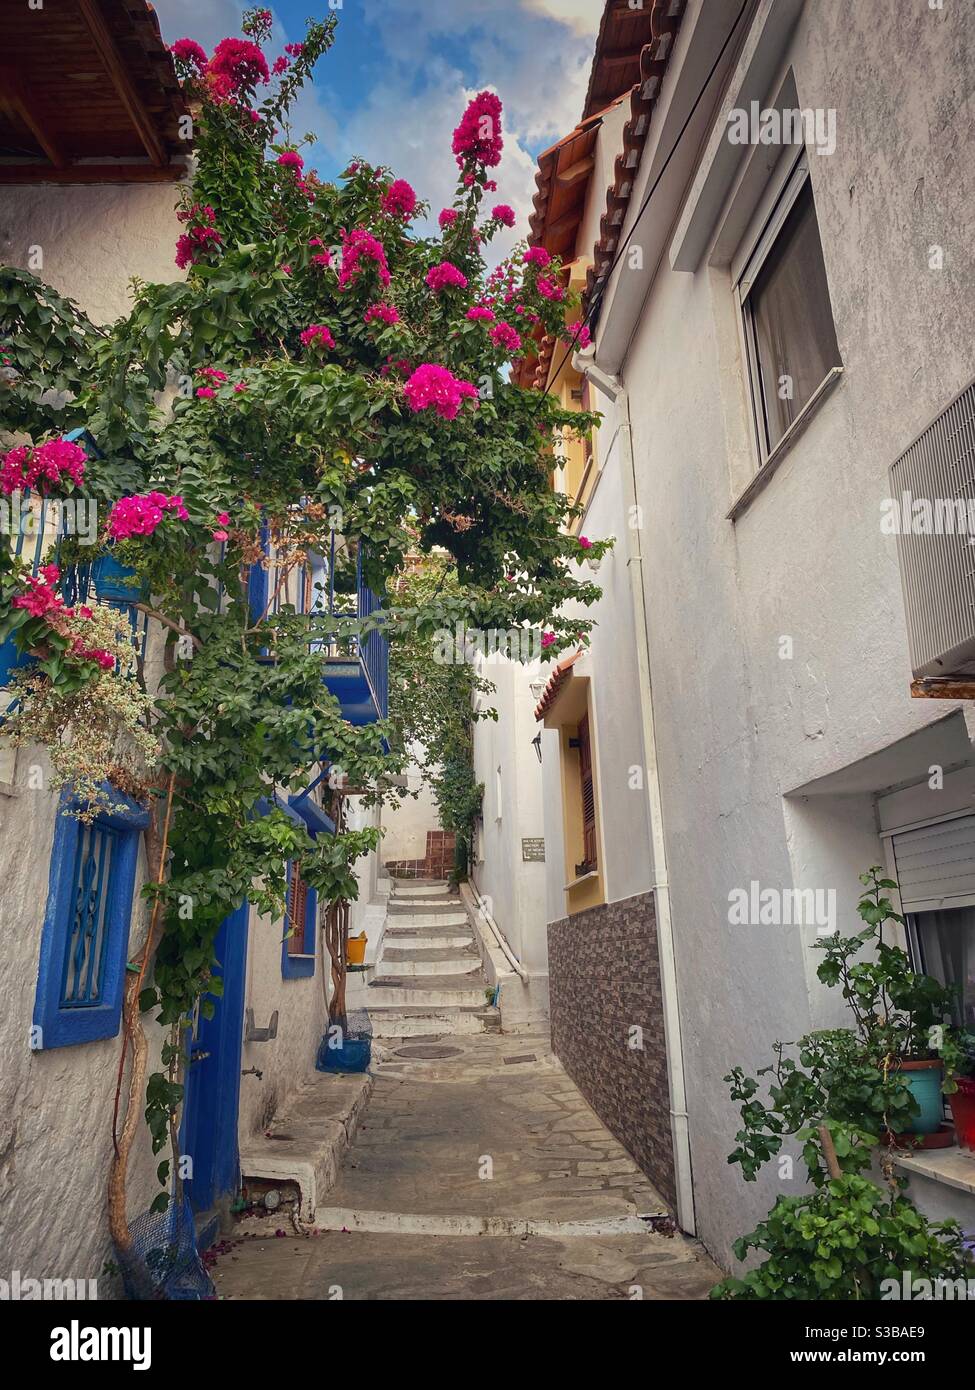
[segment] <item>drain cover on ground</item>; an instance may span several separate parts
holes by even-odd
[[[440,1059],[460,1055],[464,1049],[446,1046],[420,1045],[415,1045],[396,1049],[395,1056],[423,1059]]]
[[[505,1064],[514,1064],[532,1062],[537,1060],[535,1054],[523,1054],[512,1056],[505,1056],[503,1060]]]

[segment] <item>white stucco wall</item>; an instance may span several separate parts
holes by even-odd
[[[534,661],[523,664],[495,656],[479,662],[479,674],[494,685],[494,691],[479,696],[479,705],[496,711],[499,718],[479,720],[475,727],[475,777],[485,786],[479,842],[481,851],[473,873],[476,888],[513,952],[531,978],[526,986],[515,977],[505,984],[501,1010],[506,1018],[521,1017],[548,1018],[547,985],[546,878],[551,850],[546,838],[545,861],[523,860],[522,839],[544,839],[546,831],[542,797],[543,774],[532,742],[539,728],[534,719],[535,698],[530,683],[546,676],[549,664]]]
[[[94,185],[49,185],[4,187],[0,192],[0,256],[5,264],[34,270],[38,277],[75,301],[97,323],[108,323],[125,313],[131,304],[129,282],[132,277],[165,283],[184,278],[174,263],[175,244],[181,228],[175,216],[179,184]],[[30,263],[39,247],[43,264]]]
[[[440,828],[439,812],[428,780],[419,762],[415,760],[408,764],[405,773],[407,784],[406,793],[402,794],[399,806],[385,805],[380,816],[383,833],[380,854],[382,863],[407,859],[422,859],[426,855],[426,832]]]
[[[49,763],[39,750],[28,748],[19,752],[14,794],[0,794],[0,867],[4,879],[0,902],[0,1270],[5,1279],[14,1268],[25,1277],[98,1278],[110,1251],[107,1233],[106,1186],[112,1146],[112,1115],[121,1038],[31,1052],[31,1029],[54,829],[54,800],[50,792],[36,789],[36,768],[45,778]],[[147,1208],[159,1190],[146,1127],[140,1125],[129,1166],[128,1209],[131,1218]],[[149,915],[137,892],[146,869],[140,852],[130,951],[133,955],[144,940]],[[149,1071],[158,1070],[163,1031],[147,1017],[144,1026],[150,1046]],[[111,1280],[100,1281],[104,1297],[112,1291]]]
[[[699,1232],[717,1256],[730,1262],[730,1241],[755,1223],[784,1188],[773,1176],[746,1186],[726,1163],[738,1119],[721,1078],[732,1064],[763,1065],[775,1038],[795,1038],[827,1009],[796,929],[728,927],[728,892],[757,878],[763,885],[836,887],[847,925],[862,867],[881,860],[872,796],[890,783],[862,784],[855,793],[784,801],[787,794],[848,767],[951,713],[945,702],[911,700],[906,631],[894,542],[880,532],[880,503],[888,494],[888,465],[973,376],[970,325],[975,298],[969,249],[973,189],[970,28],[961,8],[891,7],[877,0],[851,6],[830,1],[805,7],[781,69],[793,65],[801,105],[838,109],[837,152],[809,160],[844,376],[765,488],[733,525],[725,516],[754,463],[729,273],[722,263],[685,274],[660,266],[625,363],[644,523],[644,567],[669,876],[673,905]],[[931,244],[945,247],[944,270],[927,268]],[[781,636],[792,637],[793,659],[780,659]]]
[[[252,908],[249,926],[245,1007],[253,1008],[256,1028],[266,1027],[274,1010],[279,1012],[277,1036],[269,1041],[243,1043],[241,1071],[257,1066],[263,1076],[245,1075],[241,1076],[239,1132],[242,1141],[263,1131],[269,1120],[303,1082],[314,1078],[316,1050],[324,1030],[325,1014],[321,979],[322,965],[320,933],[317,933],[315,973],[312,978],[282,979],[281,958],[284,921],[259,917]]]

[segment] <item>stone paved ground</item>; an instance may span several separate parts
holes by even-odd
[[[213,1270],[218,1296],[241,1299],[334,1298],[406,1300],[499,1299],[701,1299],[721,1275],[700,1247],[678,1234],[667,1234],[666,1207],[656,1191],[600,1122],[550,1052],[547,1037],[472,1035],[384,1042],[374,1092],[336,1185],[316,1215],[317,1235],[277,1237],[251,1222],[249,1235],[219,1259]],[[457,1055],[439,1059],[406,1058],[398,1050],[418,1046],[457,1048]]]

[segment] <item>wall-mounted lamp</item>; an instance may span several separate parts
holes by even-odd
[[[531,741],[536,753],[539,763],[542,763],[542,736],[540,730]]]

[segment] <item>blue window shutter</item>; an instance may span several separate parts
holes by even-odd
[[[100,816],[88,827],[64,811],[78,804],[68,791],[63,793],[58,806],[49,877],[49,889],[42,932],[34,1012],[35,1046],[38,1050],[114,1037],[119,1031],[140,836],[150,817],[143,808],[109,787],[112,801],[123,808]]]

